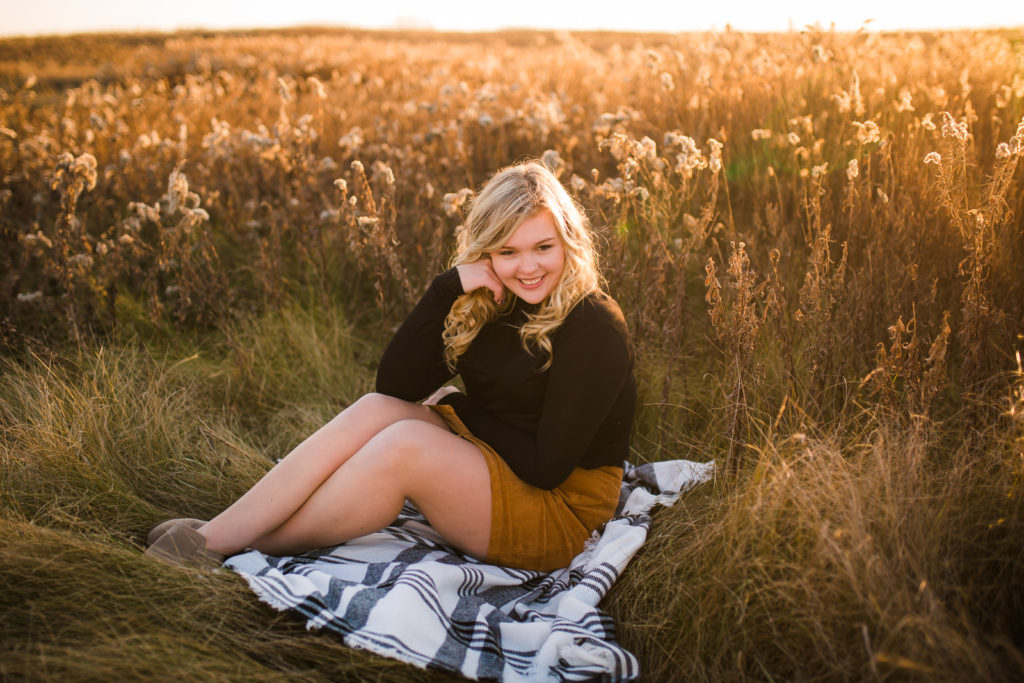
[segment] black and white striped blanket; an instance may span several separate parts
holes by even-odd
[[[629,681],[640,676],[637,658],[616,643],[612,619],[597,607],[646,538],[651,522],[648,513],[655,504],[672,505],[681,492],[711,478],[713,464],[679,460],[626,467],[619,505],[615,516],[566,569],[545,573],[488,565],[449,548],[410,504],[387,529],[341,545],[293,557],[272,557],[253,550],[227,559],[226,565],[243,576],[261,599],[280,610],[294,609],[307,618],[307,628],[328,628],[340,634],[346,644],[426,668],[447,670],[470,678],[510,681],[572,680]]]

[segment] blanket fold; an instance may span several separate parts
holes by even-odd
[[[714,464],[676,460],[635,466],[627,463],[617,513],[566,568],[546,573],[488,565],[447,546],[416,509],[408,503],[393,524],[382,531],[333,547],[292,557],[271,557],[254,550],[229,558],[224,564],[244,577],[260,599],[280,610],[295,610],[304,616],[308,628],[327,628],[340,634],[346,644],[413,664],[458,673],[470,679],[511,681],[576,680],[630,681],[640,676],[637,658],[616,643],[613,620],[597,607],[647,537],[653,505],[672,505],[680,493],[711,478]]]

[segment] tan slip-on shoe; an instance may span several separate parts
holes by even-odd
[[[171,564],[201,568],[215,568],[220,566],[227,557],[206,548],[206,538],[186,522],[179,522],[169,527],[143,554]]]
[[[206,523],[206,520],[202,520],[191,518],[177,518],[162,522],[154,527],[148,534],[146,540],[147,547],[152,545],[158,540],[160,536],[176,523],[185,523],[197,530]]]

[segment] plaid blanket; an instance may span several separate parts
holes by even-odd
[[[294,609],[305,617],[308,629],[325,627],[340,634],[346,644],[426,668],[447,670],[469,678],[511,681],[566,680],[629,681],[640,676],[637,658],[616,643],[612,619],[597,607],[646,538],[651,522],[648,513],[655,504],[672,505],[681,492],[712,477],[713,464],[679,460],[634,466],[627,464],[617,514],[566,568],[546,573],[488,565],[448,547],[415,508],[407,504],[398,519],[384,530],[341,545],[292,557],[271,557],[254,550],[229,558],[225,565],[242,575],[261,599],[280,610]]]

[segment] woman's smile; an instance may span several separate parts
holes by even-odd
[[[519,279],[523,286],[528,288],[532,288],[540,284],[543,279],[543,275],[535,278],[528,280],[520,278]]]

